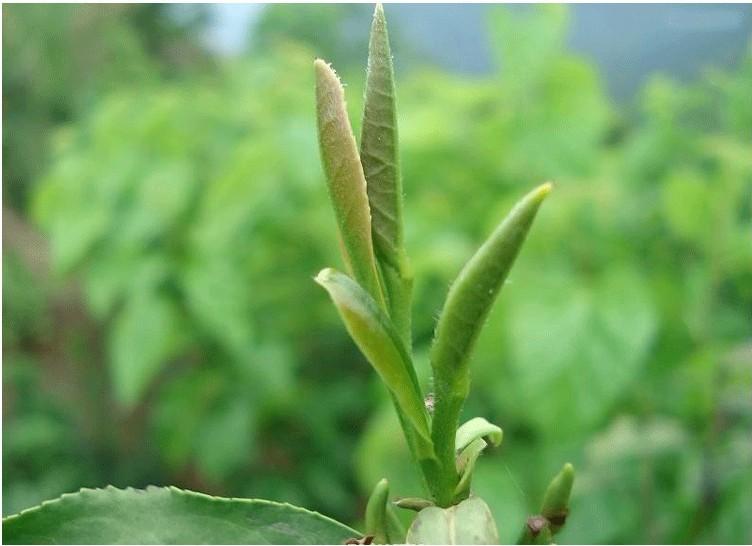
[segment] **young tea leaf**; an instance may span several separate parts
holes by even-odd
[[[474,468],[476,462],[481,453],[488,445],[482,438],[476,438],[461,452],[457,458],[457,468],[460,478],[459,482],[454,492],[455,500],[463,500],[468,497]]]
[[[367,183],[367,191],[372,214],[374,245],[380,257],[397,270],[401,271],[403,256],[402,194],[399,165],[394,76],[386,23],[382,6],[377,4],[374,13],[370,37],[364,111],[361,138],[361,159]]]
[[[315,279],[330,295],[351,337],[369,362],[377,372],[398,401],[399,406],[416,431],[425,438],[429,438],[428,419],[421,392],[411,361],[389,319],[364,289],[346,275],[330,268],[321,271]]]
[[[458,479],[454,470],[454,458],[455,436],[460,411],[468,393],[470,380],[468,362],[472,349],[487,315],[521,247],[541,203],[551,190],[552,185],[547,183],[530,192],[520,201],[463,268],[450,290],[436,328],[436,332],[430,355],[436,391],[432,435],[437,454],[443,468],[445,482],[442,486],[443,496],[436,501],[443,505],[447,504]]]
[[[79,493],[69,494],[4,519],[2,527],[3,542],[7,544],[343,544],[346,540],[361,537],[360,533],[320,514],[290,505],[262,500],[220,498],[175,488],[149,487],[145,490],[107,488],[105,489],[82,489]]]
[[[392,507],[388,500],[389,494],[389,487],[387,479],[382,479],[375,487],[369,499],[366,507],[365,524],[365,535],[373,537],[372,542],[375,544],[394,544],[403,542],[405,534],[404,528],[395,515]]]
[[[526,195],[513,209],[464,267],[450,289],[436,328],[436,333],[431,352],[431,362],[437,383],[451,383],[453,392],[466,394],[469,383],[467,365],[473,346],[485,319],[515,260],[540,205],[551,190],[551,184],[544,184]]]
[[[321,59],[317,59],[314,64],[316,73],[317,118],[320,150],[323,164],[345,254],[345,261],[351,269],[354,277],[383,308],[385,303],[378,276],[372,240],[371,215],[367,194],[365,177],[345,106],[344,90],[338,77],[331,67]]]
[[[569,511],[569,500],[574,480],[574,468],[572,464],[566,463],[560,472],[553,479],[550,483],[545,493],[540,514],[549,520],[552,534],[556,534],[563,526]]]
[[[394,75],[386,22],[382,5],[376,4],[371,28],[360,154],[367,185],[367,192],[372,215],[372,233],[375,252],[382,271],[382,281],[388,297],[389,314],[407,346],[411,345],[410,314],[410,300],[412,281],[403,241],[403,198],[399,160]]]
[[[517,544],[552,544],[554,535],[558,533],[565,524],[569,511],[569,500],[574,480],[574,468],[570,463],[566,463],[562,469],[551,481],[545,493],[540,514],[528,517]]]

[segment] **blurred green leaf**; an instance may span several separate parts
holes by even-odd
[[[130,300],[115,324],[110,342],[111,359],[111,368],[117,397],[127,408],[137,403],[151,382],[168,362],[169,358],[174,357],[185,342],[185,334],[179,314],[169,301],[157,294],[142,294]]]
[[[657,324],[647,287],[639,274],[626,265],[619,269],[608,270],[600,277],[582,281],[561,271],[529,272],[524,288],[518,285],[508,298],[510,359],[511,372],[516,379],[508,390],[518,389],[517,403],[524,407],[524,417],[545,433],[559,436],[591,426],[601,418],[615,400],[632,385],[645,361]]]

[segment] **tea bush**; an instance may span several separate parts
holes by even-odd
[[[397,75],[407,244],[415,274],[414,339],[420,377],[429,377],[427,349],[448,283],[522,190],[548,178],[557,182],[556,199],[538,221],[475,350],[473,393],[465,414],[485,416],[505,429],[505,445],[479,460],[474,485],[495,512],[520,515],[512,525],[500,521],[501,542],[512,541],[562,460],[573,460],[579,471],[572,512],[561,542],[750,542],[747,514],[752,510],[752,427],[750,310],[752,306],[752,149],[752,50],[734,74],[708,73],[702,81],[688,86],[657,77],[643,91],[638,114],[626,116],[609,100],[593,67],[565,51],[566,11],[555,5],[520,15],[496,9],[490,27],[500,67],[490,76],[470,80],[430,69]],[[223,68],[218,75],[115,89],[55,136],[54,164],[34,190],[33,216],[49,239],[54,270],[79,281],[88,310],[101,335],[93,346],[72,340],[64,350],[84,352],[96,365],[84,373],[106,380],[108,416],[81,438],[76,429],[86,422],[54,384],[44,387],[53,397],[33,403],[19,395],[43,382],[28,345],[5,347],[4,385],[17,395],[5,415],[11,425],[4,429],[5,497],[14,511],[23,507],[24,491],[45,485],[46,498],[71,486],[58,476],[79,471],[78,485],[170,483],[235,496],[267,497],[305,505],[352,523],[361,516],[363,496],[385,475],[398,496],[418,494],[408,454],[388,402],[311,278],[323,264],[338,263],[316,142],[310,62],[318,52],[279,41],[272,51]],[[56,467],[30,465],[23,447],[29,428],[12,425],[39,415],[37,447],[60,437],[73,444]],[[358,123],[360,74],[345,74],[351,119]],[[4,266],[5,309],[11,309],[20,281],[11,264]],[[104,391],[94,388],[86,396],[97,400]]]

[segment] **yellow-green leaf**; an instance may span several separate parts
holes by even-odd
[[[367,292],[348,276],[331,268],[321,270],[315,280],[329,293],[351,337],[369,362],[374,368],[395,397],[404,414],[418,433],[425,438],[429,438],[428,416],[411,360],[389,319]]]
[[[334,70],[320,58],[315,61],[316,81],[317,119],[320,150],[323,164],[344,250],[345,260],[355,278],[381,306],[385,305],[378,277],[371,233],[371,216],[366,187],[366,181],[347,113],[343,87]]]

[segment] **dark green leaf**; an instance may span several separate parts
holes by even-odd
[[[262,500],[217,498],[172,487],[166,488],[149,487],[145,490],[108,488],[104,489],[84,489],[74,494],[68,494],[3,520],[3,542],[9,544],[339,544],[350,538],[359,537],[360,533],[320,514],[290,505]]]

